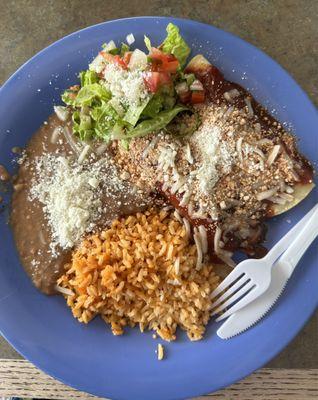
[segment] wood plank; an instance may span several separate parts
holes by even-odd
[[[198,397],[194,400],[206,400],[223,399],[230,400],[234,399],[249,400],[297,400],[318,399],[318,369],[267,369],[265,368],[260,370],[244,380],[214,394]],[[29,362],[24,360],[0,359],[0,397],[11,396],[40,398],[60,400],[84,400],[97,399],[99,398],[75,390],[55,380],[39,370]]]

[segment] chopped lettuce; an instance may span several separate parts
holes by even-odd
[[[120,53],[120,49],[116,47],[116,48],[109,50],[108,53],[112,55],[119,55]]]
[[[80,139],[84,141],[89,140],[95,137],[101,138],[106,141],[110,139],[111,135],[116,124],[118,124],[119,116],[110,104],[102,100],[101,105],[96,106],[92,109],[86,108],[88,107],[83,107],[81,111],[77,110],[74,112],[72,117],[73,121],[73,132],[78,135]]]
[[[116,51],[118,52],[114,54],[118,54],[119,50],[116,46],[115,42],[112,39],[110,42],[106,43],[103,44],[102,47],[104,50],[105,51],[109,53],[114,52],[112,51]]]
[[[168,95],[164,97],[164,108],[165,110],[169,110],[173,108],[176,102],[176,98],[174,96],[170,96]]]
[[[179,32],[179,28],[175,25],[171,23],[169,23],[166,29],[168,34],[164,41],[160,47],[162,51],[166,53],[173,54],[178,60],[182,68],[184,66],[189,55],[191,50],[185,41],[182,37]]]
[[[149,38],[145,35],[144,36],[144,42],[146,46],[146,47],[150,53],[152,47],[151,44],[151,42]]]
[[[134,128],[127,132],[126,138],[143,137],[152,132],[157,132],[160,130],[165,128],[180,112],[188,110],[188,108],[182,105],[177,105],[171,110],[161,112],[151,119],[145,120],[141,122]]]
[[[128,44],[124,43],[122,43],[121,46],[120,51],[120,55],[121,57],[124,56],[125,53],[129,51],[130,51],[130,46]]]
[[[124,117],[123,116],[123,120],[133,126],[135,126],[140,118],[141,115],[148,103],[150,98],[147,98],[146,100],[142,102],[139,106],[134,107],[130,105]]]
[[[129,142],[131,142],[127,139],[122,139],[120,142],[120,143],[124,150],[125,149],[127,152],[129,149]]]
[[[87,85],[97,83],[99,80],[99,78],[96,72],[95,71],[87,70],[85,71],[80,72],[79,76],[81,84],[82,87]]]
[[[163,95],[159,93],[156,93],[150,100],[142,112],[141,116],[144,117],[154,118],[159,112],[163,109],[164,99]]]
[[[93,84],[88,84],[80,89],[73,103],[73,105],[78,106],[92,106],[94,101],[98,101],[98,102],[111,100],[110,99],[111,97],[111,93],[103,86],[97,83],[91,83]]]
[[[68,105],[71,106],[75,105],[74,104],[77,93],[77,91],[72,90],[68,89],[66,90],[65,90],[61,97],[63,102]]]
[[[104,80],[93,70],[82,71],[79,75],[80,85],[73,86],[62,94],[62,99],[72,112],[73,132],[83,141],[100,138],[106,141],[111,140],[120,140],[123,147],[128,148],[130,140],[135,137],[141,137],[153,132],[157,132],[164,129],[170,134],[181,136],[191,133],[197,128],[199,121],[196,116],[188,118],[193,111],[184,105],[176,104],[178,96],[176,95],[175,84],[180,81],[186,81],[188,86],[192,83],[195,78],[193,74],[183,74],[182,69],[190,52],[190,48],[181,36],[178,27],[170,23],[167,27],[167,36],[159,48],[163,52],[172,54],[179,60],[180,68],[177,74],[172,74],[172,85],[162,84],[155,94],[149,92],[148,97],[138,106],[127,106],[123,98],[114,96],[103,84]],[[135,49],[132,54],[128,68],[129,71],[146,71],[149,66],[146,62],[151,61],[141,50]],[[117,47],[113,40],[103,46],[105,52],[122,57],[131,49],[125,42]],[[150,53],[153,47],[149,38],[144,35],[144,42]],[[184,111],[188,111],[188,116],[184,119],[183,114],[178,115]]]
[[[93,137],[94,133],[92,121],[91,117],[88,115],[81,112],[77,110],[73,113],[72,117],[73,123],[73,130],[74,134],[78,135],[81,140],[84,141],[89,140]]]
[[[198,129],[201,124],[201,119],[198,113],[192,113],[190,116],[189,113],[185,113],[179,116],[178,116],[172,121],[167,125],[166,129],[168,133],[175,136],[179,136],[179,137],[191,135],[193,133]]]
[[[94,122],[94,132],[96,136],[105,140],[109,140],[112,132],[113,128],[119,119],[118,115],[114,108],[108,103],[102,101],[102,104],[98,107],[94,107],[90,114],[90,115]]]

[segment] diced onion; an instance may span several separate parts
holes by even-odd
[[[136,69],[145,69],[147,65],[147,55],[142,51],[138,49],[135,49],[131,55],[131,57],[129,63],[129,69],[133,70]]]
[[[180,82],[182,83],[178,83],[175,87],[175,89],[178,95],[186,94],[185,93],[189,90],[188,86],[186,82]]]
[[[104,50],[107,52],[111,51],[112,50],[116,49],[116,45],[114,41],[112,39],[109,43],[104,46]]]
[[[101,73],[103,70],[105,66],[106,62],[104,57],[100,54],[98,54],[96,58],[89,64],[89,69],[96,72],[97,73]]]
[[[68,111],[67,107],[61,106],[54,106],[54,111],[57,116],[60,120],[64,122],[68,119],[69,115],[69,109]]]
[[[135,38],[133,34],[131,33],[126,36],[126,40],[128,44],[129,45],[133,44],[135,42]]]
[[[196,79],[190,86],[190,90],[193,91],[199,91],[204,90],[204,88],[202,84],[199,80]]]

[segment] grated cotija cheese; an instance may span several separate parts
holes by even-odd
[[[131,71],[126,70],[114,64],[110,63],[105,66],[104,73],[105,85],[107,89],[111,92],[113,97],[122,103],[123,105],[137,107],[150,96],[144,82],[144,72],[138,69]]]
[[[190,144],[195,150],[198,157],[198,161],[199,168],[197,169],[196,178],[198,182],[198,187],[201,193],[205,195],[209,195],[219,179],[220,173],[224,174],[229,172],[231,168],[233,151],[229,147],[227,142],[221,140],[221,131],[219,127],[210,123],[208,120],[205,120],[196,132],[192,136],[190,139]]]
[[[80,165],[76,165],[66,158],[61,156],[56,157],[53,155],[48,154],[37,159],[36,166],[36,181],[32,186],[30,192],[30,200],[36,199],[44,204],[43,209],[52,231],[52,240],[51,247],[53,255],[57,246],[65,249],[70,248],[77,242],[78,242],[84,233],[92,229],[101,205],[98,186],[102,178],[100,165],[94,165],[88,170]]]

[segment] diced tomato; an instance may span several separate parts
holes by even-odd
[[[158,72],[149,72],[145,75],[144,80],[146,85],[148,89],[151,93],[156,93],[160,86],[160,73]]]
[[[163,70],[170,73],[176,73],[177,70],[179,66],[179,64],[178,60],[173,60],[175,61],[166,62],[168,63],[163,64]]]
[[[125,61],[118,55],[113,55],[103,51],[99,53],[104,57],[104,58],[107,62],[112,63],[114,63],[121,67],[121,68],[126,69],[127,69],[127,65]]]
[[[176,58],[173,54],[169,54],[165,53],[159,49],[154,47],[152,47],[150,54],[149,54],[151,58],[156,59],[162,60],[164,62],[175,61],[176,59]]]
[[[181,103],[186,104],[190,102],[191,100],[191,93],[193,93],[189,90],[185,92],[184,92],[180,94],[179,93],[179,98]]]
[[[104,51],[102,51],[98,54],[102,55],[105,60],[109,62],[113,62],[114,57],[113,55],[108,53]]]
[[[205,100],[205,94],[204,90],[199,90],[201,91],[193,91],[191,94],[191,103],[194,104],[203,103]]]
[[[115,55],[114,58],[114,63],[115,63],[121,67],[121,68],[126,69],[127,69],[127,65],[125,61],[118,55]]]
[[[156,48],[152,48],[150,55],[150,57],[152,60],[152,66],[154,71],[161,71],[165,72],[174,73],[176,72],[179,66],[179,63],[175,56],[171,54],[167,54]]]
[[[169,73],[165,72],[159,72],[160,75],[159,76],[160,85],[165,85],[170,84],[172,83],[171,78]]]
[[[153,59],[161,60],[166,60],[167,56],[167,55],[157,48],[153,47],[152,46],[149,56]]]
[[[160,87],[164,85],[171,84],[171,79],[169,74],[165,72],[151,71],[153,72],[149,72],[145,75],[144,80],[149,91],[153,93],[156,93]]]
[[[123,60],[126,64],[127,65],[129,64],[132,53],[131,51],[127,51],[127,53],[126,51],[123,57]]]

